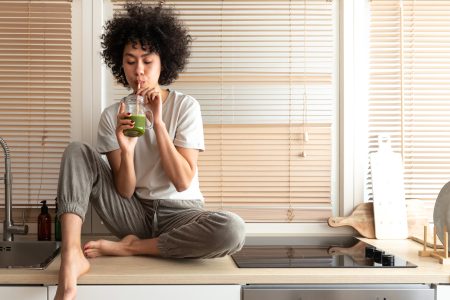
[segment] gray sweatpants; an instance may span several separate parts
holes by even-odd
[[[245,225],[243,220],[236,214],[224,211],[215,212],[203,210],[201,201],[185,200],[148,200],[140,199],[135,195],[130,199],[123,198],[117,192],[114,185],[112,172],[108,165],[95,150],[86,144],[72,142],[66,149],[62,158],[58,188],[58,218],[64,213],[74,213],[84,219],[90,201],[107,227],[115,236],[122,238],[127,235],[133,234],[143,239],[155,237],[159,237],[158,247],[162,257],[183,258],[210,258],[228,255],[240,250],[243,245],[245,237]]]

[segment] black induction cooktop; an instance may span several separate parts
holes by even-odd
[[[417,266],[412,263],[392,254],[368,244],[352,236],[306,236],[304,237],[248,237],[244,246],[240,251],[232,255],[233,260],[239,268],[413,268]]]

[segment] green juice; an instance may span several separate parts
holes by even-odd
[[[126,118],[126,119],[130,119],[134,121],[134,126],[133,128],[124,130],[124,134],[129,137],[137,137],[141,136],[145,133],[146,121],[146,116],[144,115],[131,115],[131,116]]]

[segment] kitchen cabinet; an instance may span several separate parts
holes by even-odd
[[[47,287],[43,286],[23,286],[17,285],[19,286],[0,286],[0,299],[28,300],[47,300]]]
[[[242,300],[291,300],[295,299],[308,300],[324,299],[331,300],[360,300],[364,299],[382,300],[435,300],[435,289],[429,285],[417,284],[353,284],[337,285],[317,284],[315,285],[249,285],[243,287],[242,296]]]
[[[450,299],[450,285],[444,285],[440,284],[436,286],[436,300],[446,300]]]
[[[177,300],[181,299],[186,300],[239,300],[241,293],[241,285],[78,285],[77,300],[105,299],[112,300],[135,300],[146,299]],[[49,286],[49,299],[53,299],[56,292],[56,286]]]

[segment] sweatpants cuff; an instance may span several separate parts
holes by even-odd
[[[157,247],[160,253],[160,256],[166,258],[170,257],[169,253],[168,252],[169,249],[167,247],[168,234],[163,234],[159,236],[158,239]]]
[[[83,224],[85,219],[85,214],[86,212],[76,203],[70,203],[66,204],[58,203],[58,207],[57,218],[60,219],[61,215],[65,213],[70,213],[78,215],[82,220]]]

